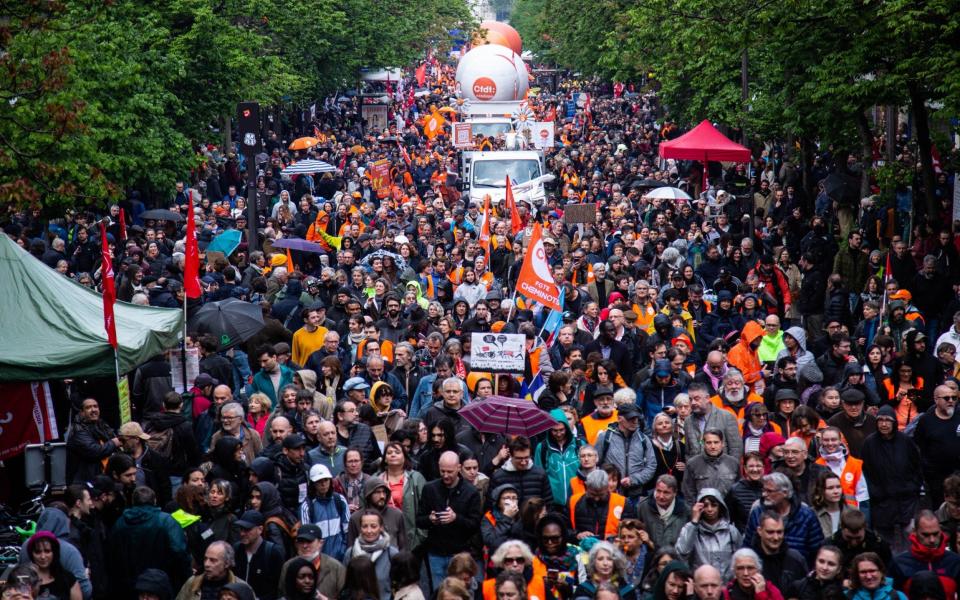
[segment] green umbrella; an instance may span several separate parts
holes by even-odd
[[[206,248],[206,252],[221,252],[226,256],[230,256],[238,247],[241,241],[242,233],[238,230],[232,229],[220,234],[211,241]]]

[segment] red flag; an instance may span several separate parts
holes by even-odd
[[[490,243],[491,239],[490,224],[490,206],[491,198],[489,194],[484,196],[483,221],[478,239],[479,242],[484,251],[484,255],[487,259],[487,263],[489,264],[490,256]]]
[[[188,212],[186,216],[185,262],[184,271],[184,290],[187,298],[200,298],[202,294],[202,289],[199,278],[199,250],[196,236],[193,199],[191,190],[188,196]]]
[[[293,274],[295,271],[294,263],[292,257],[291,252],[288,247],[286,250],[286,267],[289,274]]]
[[[560,291],[553,278],[542,241],[542,233],[540,223],[535,221],[529,245],[526,250],[517,283],[516,291],[530,299],[539,302],[545,306],[557,311],[563,311],[560,302]]]
[[[59,433],[52,402],[52,396],[47,382],[9,382],[0,384],[0,412],[6,415],[3,426],[0,430],[0,460],[5,460],[22,453],[27,445],[52,441],[59,437]]]
[[[426,81],[426,62],[417,68],[415,72],[415,76],[418,86],[424,86]]]
[[[109,344],[116,350],[118,345],[114,313],[114,304],[116,300],[116,293],[112,260],[109,249],[105,224],[102,220],[100,224],[102,252],[101,278],[103,290],[103,302],[104,324]]]
[[[407,166],[411,166],[412,162],[411,158],[408,152],[402,143],[398,139],[398,147],[401,155],[403,159]]]
[[[119,210],[119,231],[121,240],[125,241],[127,240],[127,236],[125,218],[125,212],[122,206]]]
[[[512,233],[515,237],[523,228],[522,220],[519,214],[513,194],[509,174],[506,177],[506,193],[505,198],[507,207],[510,211],[511,221],[511,227]]]

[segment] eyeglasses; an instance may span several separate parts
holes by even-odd
[[[505,557],[503,560],[503,564],[525,564],[525,557]]]
[[[563,540],[562,536],[557,535],[555,536],[542,536],[542,541],[547,542],[559,542]]]
[[[958,395],[949,395],[945,396],[936,396],[935,398],[937,399],[949,401],[957,401],[958,399]]]

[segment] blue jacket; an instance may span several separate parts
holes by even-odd
[[[668,407],[673,406],[675,397],[683,391],[676,379],[671,376],[671,382],[666,386],[658,385],[653,377],[643,383],[637,392],[638,398],[637,403],[644,415],[646,424],[646,431],[652,431],[654,417]]]
[[[262,370],[260,370],[253,376],[252,393],[259,392],[266,394],[270,399],[273,406],[278,406],[277,392],[274,388],[273,384],[269,375]],[[281,373],[279,383],[277,390],[281,389],[286,385],[293,383],[293,379],[294,371],[284,365],[279,365]]]
[[[349,507],[346,500],[342,495],[332,491],[325,497],[317,497],[313,495],[302,503],[300,507],[300,523],[312,523],[319,526],[323,534],[323,544],[322,553],[342,562],[347,548],[347,538],[350,516]]]
[[[809,507],[799,501],[799,497],[795,493],[791,501],[791,510],[784,522],[784,541],[788,547],[795,550],[803,555],[808,564],[814,564],[816,552],[824,542],[824,536],[816,513]],[[766,508],[761,503],[751,510],[744,535],[743,546],[748,548],[752,546],[760,520],[761,515]]]
[[[427,411],[433,406],[434,402],[432,390],[433,384],[436,379],[436,373],[425,376],[421,379],[411,400],[408,416],[412,418],[423,418]],[[461,379],[461,384],[464,390],[463,401],[464,404],[469,403],[470,399],[469,391],[465,381]]]
[[[872,593],[864,589],[850,590],[844,592],[849,600],[907,600],[906,595],[899,591],[894,589],[892,583],[892,579],[887,577],[882,585],[876,591]]]

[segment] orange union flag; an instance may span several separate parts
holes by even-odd
[[[529,245],[525,254],[523,263],[517,284],[517,291],[531,300],[537,301],[549,308],[558,311],[562,310],[559,300],[559,290],[553,279],[546,256],[542,240],[542,233],[540,223],[535,222]]]

